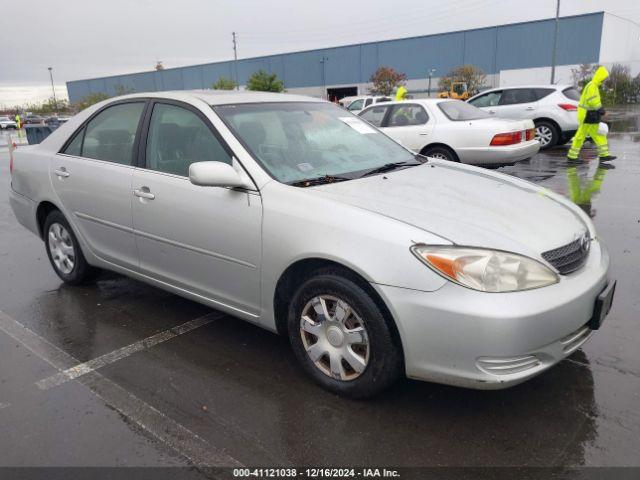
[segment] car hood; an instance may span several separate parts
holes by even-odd
[[[504,175],[471,167],[430,160],[424,165],[359,179],[308,188],[310,193],[386,216],[427,231],[455,244],[500,249],[533,256],[571,242],[589,230],[577,210],[544,189],[530,183]],[[421,242],[418,237],[412,241]]]

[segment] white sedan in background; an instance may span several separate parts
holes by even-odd
[[[386,103],[369,107],[360,112],[360,116],[406,147],[425,156],[482,166],[510,164],[530,158],[540,150],[540,144],[535,138],[535,128],[532,120],[514,120],[493,118],[482,110],[459,100],[441,99],[421,99],[408,101]]]

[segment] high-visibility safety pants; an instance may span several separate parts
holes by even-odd
[[[602,135],[598,134],[599,124],[580,124],[576,133],[573,139],[571,147],[568,154],[568,158],[574,160],[578,158],[579,153],[586,138],[590,136],[595,144],[596,144],[599,157],[606,157],[609,155],[607,138],[606,135]]]

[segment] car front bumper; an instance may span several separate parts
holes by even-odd
[[[456,153],[462,163],[477,165],[495,165],[512,163],[527,159],[535,155],[540,150],[540,143],[536,140],[532,140],[515,145],[475,148],[464,148],[456,149]]]
[[[609,257],[603,245],[596,240],[592,242],[592,248],[586,263],[579,271],[561,277],[560,282],[550,286],[521,292],[501,293],[486,293],[472,290],[449,282],[438,291],[424,292],[388,286],[374,285],[384,299],[396,321],[404,349],[406,375],[411,378],[478,389],[501,389],[520,383],[544,371],[577,350],[593,333],[587,326],[593,314],[596,298],[608,284]]]

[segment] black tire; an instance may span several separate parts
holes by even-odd
[[[52,266],[56,274],[67,284],[74,285],[85,283],[95,278],[98,270],[88,264],[83,254],[78,241],[71,227],[63,214],[58,210],[53,210],[48,215],[45,220],[43,227],[43,234],[47,255]],[[56,228],[54,225],[62,226],[66,232],[68,240],[65,244],[73,246],[73,265],[68,272],[64,271],[57,265],[52,253],[53,240],[51,236],[52,227]]]
[[[541,146],[541,150],[545,150],[553,147],[557,145],[560,140],[560,134],[557,127],[554,123],[545,120],[535,121],[536,137],[537,139],[542,135],[549,140],[540,140]],[[543,142],[548,142],[546,144]]]
[[[401,347],[394,338],[391,327],[375,301],[359,284],[339,270],[330,269],[318,272],[302,284],[294,295],[288,309],[288,334],[294,353],[305,371],[314,381],[327,390],[353,398],[364,398],[373,396],[392,385],[400,376],[403,370],[403,360]],[[360,318],[367,334],[369,347],[367,364],[356,378],[345,380],[331,376],[320,369],[307,353],[301,333],[301,319],[304,308],[311,300],[321,295],[326,295],[345,301]],[[343,364],[343,369],[347,368],[348,364]],[[329,357],[323,357],[325,362]]]
[[[422,156],[433,157],[450,161],[454,162],[458,162],[459,160],[457,156],[453,151],[446,147],[442,146],[433,146],[429,147],[425,147],[421,152]]]

